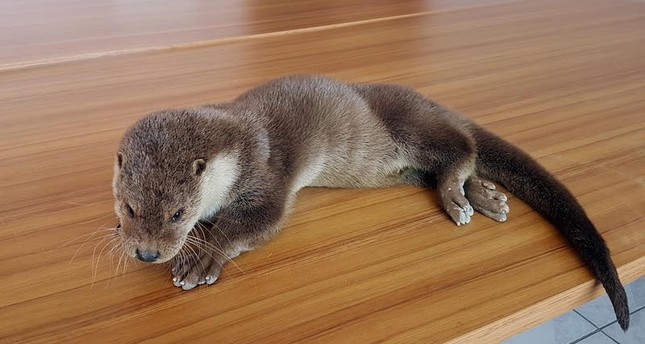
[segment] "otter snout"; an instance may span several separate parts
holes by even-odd
[[[157,250],[142,250],[136,249],[135,253],[137,258],[142,261],[147,262],[153,262],[157,261],[161,253]]]
[[[165,233],[173,235],[150,235],[147,230],[142,230],[138,227],[131,227],[129,228],[124,226],[118,233],[121,240],[121,247],[127,256],[131,257],[143,262],[158,264],[167,262],[180,252],[184,244],[185,239],[173,233]]]

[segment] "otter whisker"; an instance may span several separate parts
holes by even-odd
[[[208,231],[207,228],[205,233],[205,229],[204,225],[198,222],[197,221],[196,225],[190,233],[189,231],[189,235],[191,235],[196,236],[192,233],[194,230],[198,230],[200,232],[203,239],[206,239],[206,232]]]
[[[229,244],[229,245],[233,246],[232,242],[231,241],[228,237],[219,227],[220,226],[214,225],[214,229],[215,228],[225,237]]]
[[[219,231],[227,240],[230,246],[231,245],[232,246],[233,245],[230,239],[226,234],[226,233],[219,228],[215,223],[207,219],[203,220],[207,222],[213,227]],[[241,222],[234,220],[230,220],[224,217],[217,217],[235,224],[239,224]]]
[[[192,252],[196,259],[200,264],[202,267],[202,271],[206,271],[206,266],[204,266],[203,261],[197,253],[192,247],[188,246],[187,246],[190,251]],[[200,250],[203,251],[205,250]]]
[[[94,235],[99,234],[106,234],[105,236],[107,237],[109,232],[116,230],[116,227],[110,228],[103,228],[108,222],[107,220],[106,222],[94,231],[90,233],[85,234],[73,239],[65,244],[59,247],[60,248],[64,247],[79,239],[87,236],[87,238],[77,249],[71,258],[69,264],[71,265],[72,262],[78,253],[86,243],[90,241]]]
[[[181,263],[182,267],[181,270],[184,270],[184,268],[187,262],[190,262],[190,258],[187,252],[187,248],[185,247],[188,245],[183,245],[185,246],[182,246],[180,251],[181,257]]]
[[[90,240],[85,238],[88,237],[90,238],[95,235],[104,232],[108,232],[113,230],[113,228],[109,228],[103,229],[100,228],[96,230],[89,233],[86,233],[78,236],[74,238],[59,246],[58,249],[63,248],[69,245],[78,240],[83,239]]]
[[[109,254],[112,252],[113,252],[115,246],[113,244],[111,245],[105,245],[107,246],[111,246],[111,247],[106,253],[107,258],[109,258],[109,264],[110,264],[109,268],[109,272],[106,284],[104,285],[104,289],[106,289],[111,281],[113,274],[113,255]]]
[[[84,246],[86,244],[92,240],[99,240],[100,244],[100,240],[104,240],[104,239],[109,237],[109,233],[100,233],[105,235],[102,235],[104,236],[94,238],[90,237],[87,239],[81,244],[79,246],[75,251],[70,260],[68,264],[71,265],[73,261],[80,251]],[[91,233],[92,235],[99,234],[98,232],[93,232],[95,233]]]
[[[190,246],[186,246],[189,251],[187,253],[188,258],[189,256],[190,261],[189,261],[191,266],[193,266],[197,265],[198,261],[201,265],[202,263],[200,258],[197,254]],[[203,265],[202,265],[202,269],[204,269]]]
[[[129,260],[130,260],[128,255],[123,250],[124,257],[124,261],[123,274],[125,275],[127,271],[127,268]]]
[[[113,241],[111,241],[111,247],[107,254],[110,258],[110,269],[111,273],[106,286],[106,288],[110,281],[113,276],[116,277],[114,278],[118,277],[118,268],[119,266],[117,265],[116,269],[113,269],[114,261],[116,252],[120,247],[121,245]],[[123,251],[121,250],[120,250],[122,255]],[[120,257],[118,263],[120,264]],[[121,257],[121,255],[118,256]]]
[[[119,270],[121,266],[122,262],[125,252],[126,251],[121,250],[121,252],[119,256],[119,260],[116,269],[116,275],[118,279],[119,274]],[[119,246],[121,246],[120,244]]]
[[[197,223],[198,226],[196,227],[202,234],[202,236],[205,240],[206,236],[205,231],[208,232],[209,232],[207,228],[202,224],[201,223]],[[221,244],[219,242],[216,237],[211,235],[212,239],[216,242],[219,248],[219,251],[224,252],[224,251]],[[227,238],[228,242],[229,240],[229,245],[233,246],[232,245],[231,241]]]
[[[222,216],[222,215],[219,214],[215,216],[218,220],[221,219],[229,222],[230,223],[237,224],[241,224],[242,222],[236,219],[234,219]],[[207,219],[203,219],[206,221],[212,224],[214,224],[213,222]]]
[[[237,268],[239,271],[243,273],[243,270],[225,254],[221,244],[219,242],[215,236],[212,236],[213,241],[214,240],[218,247],[212,247],[215,251],[220,253],[220,255],[224,256],[225,260],[232,262]],[[205,228],[201,223],[198,223],[198,228],[202,233],[203,236],[206,237],[205,236],[204,232]],[[222,268],[224,272],[225,272],[227,276],[231,277],[230,273],[228,271],[225,266],[226,265],[222,265]],[[206,231],[208,231],[207,228]]]
[[[213,259],[213,260],[218,261],[218,259],[207,251],[208,246],[220,255],[217,256],[224,257],[225,261],[230,262],[241,272],[244,273],[244,271],[234,262],[229,258],[219,249],[213,246],[210,243],[206,242],[200,243],[198,242],[194,244],[200,244],[209,245],[206,247],[201,249],[207,254],[207,255]],[[226,273],[230,278],[230,275],[227,270],[226,270],[224,265],[222,265],[222,268]]]
[[[104,235],[104,236],[100,238],[100,239],[96,244],[92,252],[92,270],[94,267],[94,259],[96,252],[96,251],[101,243],[108,238],[108,235]]]
[[[225,232],[220,229],[216,224],[212,222],[207,220],[208,222],[212,224],[212,228],[213,227],[219,231],[225,238],[228,242],[229,246],[233,246],[233,244],[229,237],[227,236]],[[213,238],[220,248],[220,251],[224,252],[221,248],[222,246],[217,239],[213,236]],[[198,222],[198,226],[202,233],[205,228],[203,225]],[[232,262],[232,260],[225,254],[224,253],[225,258],[229,261]],[[241,269],[237,268],[241,271]]]
[[[238,265],[226,254],[222,248],[222,244],[220,244],[216,237],[213,236],[213,239],[217,245],[217,246],[212,245],[214,244],[207,243],[213,246],[212,248],[216,251],[220,252],[221,255],[223,255],[225,260],[232,263],[240,272],[244,273],[244,270]],[[227,271],[225,266],[222,266],[222,268],[226,274],[230,277],[232,275]],[[230,244],[230,239],[229,242]]]
[[[107,246],[119,238],[113,238],[108,241],[108,242],[104,244],[99,253],[96,260],[96,264],[94,268],[93,277],[92,283],[90,289],[94,286],[98,273],[99,264],[101,256]],[[95,249],[96,251],[96,246]]]
[[[203,252],[207,254],[213,258],[215,258],[207,252],[209,251],[206,249],[210,248],[215,250],[218,251],[217,248],[213,247],[207,242],[195,237],[190,237],[188,238],[187,239],[187,243],[188,242],[195,245],[201,251],[205,251]]]
[[[193,238],[200,239],[200,240],[205,242],[207,237],[206,233],[210,233],[204,226],[204,225],[198,222],[196,228],[195,226],[194,231],[195,229],[201,233],[201,238],[198,237],[192,233],[192,230],[189,234],[189,236],[192,236]],[[212,238],[215,239],[215,237],[211,235]]]
[[[183,272],[186,260],[184,248],[182,247],[180,251],[179,252],[179,257],[178,262],[179,260],[178,267],[176,273],[177,276],[179,276],[184,273]]]
[[[117,251],[115,250],[120,246],[116,245],[112,245],[111,249],[106,253],[109,254],[113,254]]]
[[[220,254],[224,259],[234,265],[240,272],[244,273],[244,271],[240,268],[238,264],[237,264],[220,249],[216,247],[212,244],[206,241],[199,238],[192,236],[194,237],[190,237],[191,240],[198,240],[197,244],[201,244],[205,246],[207,248],[209,248]],[[214,260],[216,258],[209,254]]]
[[[194,227],[201,233],[203,241],[204,239],[205,241],[207,237],[206,233],[210,233],[206,227],[202,224],[198,222],[197,225],[197,227]],[[211,235],[212,238],[216,240],[214,236]]]
[[[186,240],[198,245],[202,249],[210,248],[211,249],[224,256],[225,256],[224,252],[220,249],[216,247],[212,244],[202,239],[195,237],[190,237]]]

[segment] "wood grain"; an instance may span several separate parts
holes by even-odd
[[[146,50],[208,43],[214,40],[235,40],[260,35],[282,34],[286,31],[308,30],[337,25],[353,25],[364,21],[383,20],[399,16],[410,16],[494,3],[507,3],[515,0],[368,0],[294,1],[220,0],[216,1],[204,0],[177,1],[157,0],[134,1],[130,0],[109,1],[95,0],[25,0],[25,1],[0,1],[0,66],[11,67],[66,61]]]
[[[434,192],[408,187],[371,190],[307,189],[300,193],[295,213],[282,235],[265,247],[236,259],[216,285],[183,293],[172,287],[167,269],[111,259],[96,230],[114,225],[110,184],[115,146],[126,128],[149,110],[224,101],[265,80],[288,73],[322,73],[352,81],[396,82],[408,85],[456,109],[529,152],[572,190],[606,239],[625,283],[645,275],[645,197],[645,4],[636,2],[607,0],[571,1],[527,1],[499,4],[473,0],[474,6],[434,13],[232,41],[218,41],[192,48],[161,50],[0,71],[0,286],[0,342],[167,342],[358,343],[384,341],[396,343],[495,342],[566,311],[600,294],[587,270],[555,230],[521,202],[512,198],[510,220],[502,225],[477,215],[469,226],[456,228],[437,207]]]

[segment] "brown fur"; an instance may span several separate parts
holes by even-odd
[[[527,155],[456,113],[405,87],[393,85],[347,84],[321,77],[297,77],[280,78],[249,91],[230,103],[156,113],[142,119],[126,133],[120,148],[114,179],[115,207],[122,224],[121,234],[124,250],[134,257],[143,252],[158,252],[158,263],[172,259],[175,284],[189,290],[198,284],[215,282],[223,264],[241,252],[254,249],[278,234],[298,190],[306,186],[343,187],[379,187],[400,184],[436,186],[442,206],[457,225],[467,224],[474,210],[499,221],[505,221],[508,210],[506,199],[487,178],[499,182],[539,212],[564,234],[605,287],[612,300],[621,326],[627,328],[629,318],[626,297],[604,242],[572,195],[547,172]],[[219,186],[215,172],[219,162],[235,175]],[[184,211],[181,221],[173,222],[172,217],[180,209]],[[219,196],[207,192],[216,186],[223,190]],[[204,198],[217,199],[216,205],[205,204]],[[128,216],[127,204],[134,209],[134,216]],[[188,260],[186,251],[199,259]]]

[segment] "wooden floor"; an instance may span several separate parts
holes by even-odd
[[[115,260],[101,239],[115,222],[110,182],[116,146],[126,127],[147,112],[162,108],[226,101],[250,87],[277,76],[292,73],[321,73],[351,81],[395,82],[409,85],[464,114],[529,152],[574,192],[606,239],[625,284],[645,274],[645,2],[628,0],[514,1],[477,0],[441,1],[403,0],[271,1],[194,1],[0,0],[0,342],[126,343],[130,342],[283,343],[363,343],[381,341],[396,343],[494,343],[581,304],[601,293],[582,263],[553,228],[517,199],[511,199],[510,221],[501,225],[479,215],[468,226],[456,228],[436,205],[434,192],[406,187],[378,190],[303,190],[295,212],[283,234],[264,248],[236,259],[217,284],[183,293],[172,286],[168,269]]]

